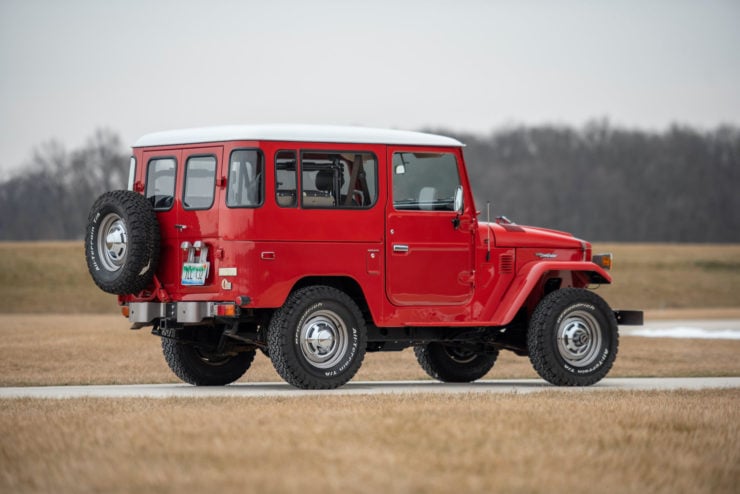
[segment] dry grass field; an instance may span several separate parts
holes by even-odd
[[[32,385],[114,384],[178,382],[165,363],[159,340],[146,329],[131,332],[128,321],[120,315],[0,315],[0,386]],[[692,340],[621,337],[619,354],[610,377],[683,376],[740,376],[740,340]],[[354,380],[415,380],[428,378],[416,361],[412,350],[399,352],[369,353]],[[537,378],[527,357],[519,357],[510,352],[502,352],[497,363],[486,379]],[[241,382],[281,381],[269,360],[260,353]]]
[[[600,287],[598,292],[614,307],[667,310],[665,309],[740,308],[740,245],[642,244],[595,244],[593,252],[611,252],[615,255],[613,272],[614,284]]]
[[[34,492],[137,492],[374,493],[543,492],[594,493],[736,493],[740,480],[740,389],[721,391],[686,392],[542,393],[535,395],[362,396],[283,399],[152,399],[0,400],[0,492]]]
[[[594,492],[736,493],[740,484],[740,389],[690,392],[539,393],[535,395],[397,395],[289,398],[0,400],[0,493],[155,492],[385,492],[389,493],[516,492]],[[126,320],[118,314],[115,297],[101,293],[89,279],[80,242],[0,245],[0,386],[105,383],[177,382],[162,357],[158,339],[144,330],[130,331]],[[599,291],[614,307],[650,309],[649,317],[740,317],[740,246],[616,245],[598,245],[594,250],[615,252],[614,284]],[[683,340],[622,337],[618,357],[610,376],[740,376],[740,340]],[[356,380],[426,379],[410,350],[397,353],[368,354]],[[487,379],[536,377],[527,359],[504,351]],[[242,381],[276,381],[280,379],[261,353]]]
[[[103,292],[96,287],[87,270],[82,242],[0,242],[0,313],[110,313],[118,310],[116,297]]]
[[[614,285],[599,287],[599,293],[615,308],[665,309],[698,308],[740,308],[740,245],[633,244],[595,244],[594,252],[614,252],[615,264],[612,273],[615,279]],[[87,272],[82,242],[50,242],[28,243],[0,242],[0,313],[37,313],[42,309],[49,313],[111,313],[117,310],[116,298],[97,289]]]

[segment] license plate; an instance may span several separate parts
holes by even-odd
[[[191,286],[200,286],[204,285],[208,275],[210,263],[206,262],[204,263],[184,263],[182,269],[181,281],[182,285]]]

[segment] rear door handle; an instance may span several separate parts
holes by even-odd
[[[409,252],[409,246],[404,244],[394,244],[393,247],[393,251],[399,253],[405,253]]]

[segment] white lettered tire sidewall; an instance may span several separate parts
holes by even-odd
[[[158,223],[155,214],[147,200],[140,194],[130,191],[119,190],[104,193],[93,204],[88,219],[85,241],[85,254],[89,272],[95,283],[105,292],[118,295],[135,294],[146,288],[151,282],[158,265],[160,236]]]
[[[579,302],[566,307],[557,318],[556,324],[558,328],[561,328],[571,320],[592,317],[595,324],[594,329],[597,331],[594,337],[599,339],[600,343],[594,347],[593,358],[582,364],[568,361],[565,356],[565,351],[558,348],[565,345],[559,342],[563,341],[556,332],[554,344],[556,345],[556,350],[555,354],[565,369],[577,375],[587,376],[598,372],[604,365],[608,361],[611,354],[609,342],[608,341],[611,337],[608,330],[609,323],[601,312],[596,308],[595,304]]]
[[[317,302],[306,309],[298,321],[293,334],[293,349],[299,361],[306,371],[320,378],[329,378],[341,375],[350,368],[359,350],[360,342],[360,330],[354,316],[343,305],[331,300]],[[304,341],[306,337],[306,326],[311,324],[317,314],[327,315],[328,314],[335,314],[343,327],[338,327],[335,342],[338,347],[336,358],[331,361],[330,367],[312,363],[304,349],[306,345]]]
[[[533,366],[541,377],[555,385],[578,386],[587,386],[600,381],[610,370],[615,360],[618,348],[618,327],[613,312],[602,298],[588,290],[575,288],[565,288],[549,294],[539,303],[531,318],[527,338],[528,348]]]
[[[354,300],[341,290],[328,286],[318,285],[298,289],[290,295],[283,306],[273,315],[268,332],[268,353],[275,369],[285,381],[300,389],[332,389],[343,385],[353,377],[362,364],[367,344],[366,328],[362,314]]]
[[[100,236],[106,233],[102,231],[103,221],[113,215],[120,217],[124,214],[120,209],[109,203],[103,203],[102,206],[94,209],[94,215],[88,224],[86,244],[86,251],[88,254],[89,267],[94,280],[103,283],[114,283],[120,276],[122,272],[120,268],[114,271],[108,268],[104,259],[103,253],[99,251]]]

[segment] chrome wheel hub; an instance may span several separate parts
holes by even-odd
[[[334,311],[324,310],[315,313],[308,319],[304,323],[300,329],[299,338],[300,349],[302,354],[311,365],[323,369],[331,368],[341,361],[347,351],[349,339],[346,326],[341,318]]]
[[[117,214],[111,213],[104,218],[100,225],[100,230],[101,234],[98,237],[98,243],[97,248],[100,260],[107,271],[116,271],[124,265],[126,259],[128,236],[125,223]]]
[[[559,324],[557,332],[557,346],[561,357],[570,365],[580,367],[588,366],[596,360],[600,354],[602,347],[602,333],[598,323],[592,314],[584,311],[578,311],[571,314]]]

